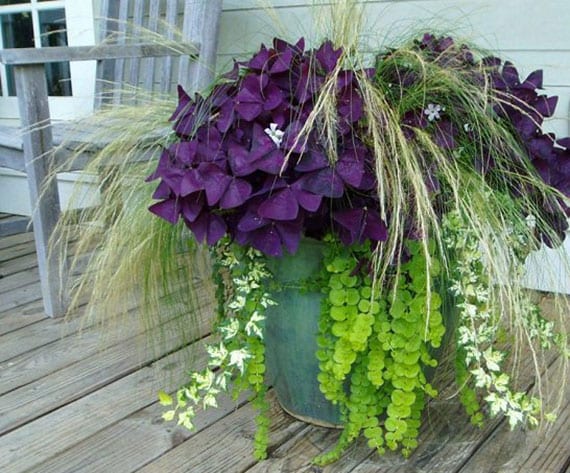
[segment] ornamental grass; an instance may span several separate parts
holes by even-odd
[[[93,160],[91,170],[101,175],[101,208],[80,225],[80,235],[63,219],[61,238],[78,238],[79,249],[98,246],[75,294],[91,289],[93,313],[114,314],[129,311],[128,293],[141,298],[146,321],[174,315],[191,337],[193,311],[197,303],[197,281],[214,279],[219,312],[214,329],[219,338],[207,348],[210,362],[204,371],[192,373],[188,383],[173,396],[161,392],[160,401],[169,407],[164,416],[190,428],[197,409],[215,407],[220,393],[249,391],[258,410],[255,456],[266,458],[268,438],[264,326],[279,291],[267,262],[296,252],[303,239],[321,240],[325,249],[320,273],[298,285],[323,295],[315,357],[319,365],[318,383],[326,399],[339,406],[343,430],[336,448],[314,459],[319,465],[335,461],[360,434],[381,454],[388,448],[409,455],[416,446],[422,413],[428,398],[438,396],[428,372],[439,364],[433,350],[446,343],[453,359],[458,394],[474,424],[480,425],[487,416],[506,415],[510,426],[535,426],[555,418],[556,402],[547,407],[540,377],[544,350],[556,349],[568,360],[567,336],[563,328],[544,318],[523,281],[526,256],[542,246],[560,247],[568,226],[570,183],[570,138],[559,138],[542,130],[543,121],[553,115],[557,99],[543,94],[541,70],[522,78],[513,64],[444,35],[427,33],[395,45],[375,47],[373,55],[360,53],[354,12],[358,2],[338,2],[332,35],[315,46],[277,39],[220,76],[209,89],[192,96],[179,87],[177,105],[168,97],[139,106],[102,111],[96,120],[114,123],[122,130]],[[536,393],[518,389],[516,376],[522,358],[530,358],[537,374]],[[567,301],[558,296],[559,314]]]

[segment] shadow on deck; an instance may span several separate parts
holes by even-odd
[[[197,367],[205,364],[201,341],[189,345],[181,339],[175,325],[168,322],[164,328],[167,342],[160,352],[148,348],[143,328],[138,323],[136,310],[110,333],[77,317],[67,321],[48,319],[43,316],[32,233],[23,233],[0,238],[0,471],[7,473],[30,472],[101,472],[110,473],[149,472],[166,473],[177,472],[206,473],[351,472],[355,473],[392,472],[466,473],[513,472],[570,473],[570,450],[567,443],[570,430],[570,397],[567,390],[565,404],[558,421],[550,430],[542,433],[510,432],[504,419],[489,421],[482,430],[470,426],[456,399],[446,400],[445,393],[429,407],[418,449],[407,461],[392,453],[381,458],[371,453],[364,443],[356,444],[337,464],[321,469],[310,465],[310,458],[334,445],[338,431],[306,425],[285,414],[270,393],[272,429],[269,461],[255,463],[252,454],[252,440],[255,428],[253,408],[244,400],[236,403],[226,399],[219,409],[200,413],[196,420],[197,431],[189,432],[161,420],[163,408],[156,403],[158,389],[173,390],[185,381],[188,359]],[[201,334],[206,339],[212,305],[205,299],[202,309],[204,322]],[[554,368],[559,362],[554,358],[549,361]],[[527,385],[533,386],[530,376]]]

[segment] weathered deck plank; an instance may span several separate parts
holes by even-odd
[[[34,242],[33,232],[24,232],[0,238],[0,250],[19,244],[30,242],[33,249],[33,240]]]
[[[463,466],[474,455],[480,451],[482,456],[488,457],[491,452],[485,452],[486,440],[507,422],[502,418],[486,420],[484,427],[479,429],[470,424],[461,404],[455,399],[434,401],[428,409],[420,436],[419,446],[408,459],[397,468],[392,464],[386,464],[386,457],[379,457],[374,455],[354,469],[353,473],[397,472],[402,473],[409,471],[439,471],[463,473]],[[516,453],[525,446],[520,442],[522,437],[515,432],[512,436],[504,437],[500,455],[492,455],[494,468],[498,471],[511,460]],[[527,362],[522,368],[520,380],[521,386],[527,389],[531,389],[533,385],[533,373],[531,363]],[[496,471],[475,469],[471,471]]]
[[[2,261],[9,261],[19,257],[33,253],[35,251],[33,242],[34,241],[30,242],[25,239],[22,241],[18,242],[5,248],[1,250],[2,252]]]
[[[5,214],[0,214],[0,237],[9,236],[29,231],[30,227],[30,218],[25,216],[20,216]],[[3,152],[1,159],[7,157]]]
[[[191,432],[184,428],[165,424],[160,417],[166,408],[155,403],[141,410],[125,416],[122,420],[110,425],[79,443],[68,448],[49,459],[26,471],[26,473],[107,473],[113,471],[128,473],[136,471],[155,460],[165,453],[241,406],[246,401],[235,402],[226,397],[220,401],[219,408],[199,413],[195,424],[196,430]],[[181,376],[168,378],[181,383],[185,381],[185,363],[169,369],[177,371]],[[176,386],[176,382],[161,383],[157,380],[154,384],[163,389]],[[69,443],[69,437],[65,438],[62,444]],[[50,442],[48,449],[53,449]],[[101,455],[102,450],[106,455]]]
[[[43,302],[40,300],[27,304],[23,305],[0,316],[0,336],[22,328],[33,323],[35,323],[45,319],[45,314],[43,311]]]
[[[68,366],[56,372],[51,376],[43,378],[14,390],[0,397],[0,403],[3,407],[3,411],[0,415],[0,433],[10,431],[43,415],[99,389],[114,381],[130,374],[153,360],[152,350],[140,350],[145,346],[146,334],[139,334],[95,355]],[[180,331],[178,321],[174,320],[167,323],[160,329],[170,336],[165,337],[165,352],[177,350],[186,341]],[[200,314],[201,318],[197,317],[198,331],[205,334],[209,328],[209,322],[204,314]],[[138,352],[142,355],[138,358],[131,355]]]
[[[143,328],[138,320],[134,316],[127,319],[121,326],[121,330],[114,333],[112,337],[103,341],[100,326],[92,326],[83,330],[80,335],[61,338],[45,346],[41,346],[21,354],[0,365],[0,395],[33,382],[68,366],[101,353],[102,349],[124,342],[135,335],[142,333]]]
[[[12,274],[29,269],[37,268],[37,264],[35,252],[31,252],[31,253],[23,255],[17,258],[9,260],[4,260],[0,259],[0,274],[4,278]]]
[[[11,291],[11,298],[3,297],[0,303],[0,315],[29,302],[33,302],[39,299],[38,292],[40,289],[40,284],[39,281],[33,282],[17,288]]]
[[[200,348],[200,344],[195,344],[157,361],[152,365],[143,367],[101,388],[5,435],[0,446],[0,471],[8,467],[15,473],[34,467],[37,471],[46,472],[78,471],[75,467],[85,468],[89,465],[83,457],[88,452],[81,448],[76,452],[70,448],[108,427],[127,418],[126,423],[132,427],[136,426],[140,414],[134,414],[156,402],[158,389],[175,389],[183,380],[185,372],[185,364],[190,357],[194,355],[197,366],[204,364],[205,358]],[[131,364],[139,365],[136,352],[131,350],[122,354],[131,359]],[[103,443],[112,441],[116,437],[112,435],[103,439]],[[127,445],[134,448],[131,438],[126,434]],[[92,450],[89,454],[101,456],[101,450]],[[120,471],[107,466],[106,471]],[[151,425],[157,424],[154,416],[151,420]],[[164,430],[164,437],[171,436],[168,431]],[[64,457],[57,456],[66,451]]]
[[[5,334],[2,338],[2,344],[0,344],[0,362],[4,362],[36,348],[47,345],[56,341],[67,335],[76,333],[83,322],[78,318],[70,320],[59,320],[53,323],[46,319],[44,314],[43,320],[24,327],[18,330]]]
[[[48,375],[73,364],[101,353],[103,348],[107,349],[151,329],[153,326],[143,325],[137,317],[135,313],[121,321],[120,330],[114,330],[112,334],[102,335],[100,325],[87,323],[83,325],[84,321],[77,318],[73,325],[65,324],[62,329],[62,336],[48,345],[30,348],[23,353],[0,364],[0,395],[40,379]],[[23,336],[18,332],[9,337],[4,337],[13,345]],[[208,328],[207,323],[197,328],[201,332],[196,334],[202,336]],[[209,302],[205,300],[202,306],[198,306],[197,310],[208,310]],[[42,309],[42,321],[41,326],[51,325],[46,319]],[[71,329],[82,329],[79,335]],[[29,330],[22,330],[22,332],[29,332]],[[179,326],[180,322],[173,324]],[[38,334],[38,329],[33,331]]]
[[[36,268],[30,268],[30,269],[21,271],[7,276],[3,277],[0,283],[0,295],[5,294],[23,286],[39,281],[39,274]]]
[[[255,429],[255,413],[250,404],[247,404],[171,450],[154,462],[139,470],[140,473],[161,473],[165,472],[174,473],[190,472],[194,473],[231,472],[241,472],[254,465],[252,442]],[[272,422],[270,432],[270,449],[274,449],[299,431],[304,429],[305,425],[284,413],[277,403],[274,395],[271,391],[268,396],[270,403],[270,417]]]
[[[195,353],[191,366],[202,367],[204,360],[201,342],[185,346],[176,321],[168,322],[162,351],[143,350],[146,334],[136,323],[137,311],[133,310],[133,319],[121,322],[124,332],[108,336],[108,329],[76,318],[67,321],[45,319],[37,287],[37,300],[23,303],[21,289],[38,282],[31,234],[0,238],[0,276],[0,303],[8,308],[0,313],[0,433],[0,471],[10,473],[105,473],[109,472],[272,473],[379,473],[420,473],[428,471],[439,473],[512,473],[517,472],[570,473],[570,453],[567,439],[570,426],[570,391],[566,395],[564,408],[557,423],[540,437],[537,432],[510,432],[504,420],[492,420],[482,431],[470,427],[459,403],[454,399],[446,400],[447,392],[429,406],[418,450],[407,460],[391,452],[380,458],[370,452],[365,441],[358,442],[334,465],[318,469],[309,463],[313,457],[334,445],[340,432],[303,424],[282,412],[270,390],[272,428],[269,460],[257,463],[252,456],[252,442],[255,426],[253,409],[244,397],[238,404],[226,398],[219,409],[199,413],[196,419],[197,431],[192,433],[161,420],[163,409],[156,401],[158,389],[174,390],[186,377],[189,351]],[[212,301],[204,297],[199,314],[201,334],[207,334]],[[529,365],[527,387],[533,386]],[[552,356],[546,361],[556,364]]]
[[[570,428],[570,384],[566,384],[565,395],[566,402],[562,407],[560,416],[555,423],[543,429],[531,432],[511,431],[505,421],[487,438],[481,448],[470,457],[465,466],[461,469],[461,473],[477,473],[483,471],[491,471],[499,466],[498,458],[506,461],[501,467],[502,471],[509,472],[513,471],[528,472],[555,473],[563,471],[570,461],[570,444],[569,440]],[[551,368],[552,372],[556,372],[562,360],[558,359]],[[557,383],[559,379],[550,379],[551,383]],[[508,459],[508,452],[512,454]]]

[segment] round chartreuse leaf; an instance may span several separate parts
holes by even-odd
[[[349,272],[344,272],[344,273],[340,275],[340,280],[344,286],[349,287],[355,287],[358,281],[358,277],[354,276],[351,276]]]
[[[342,289],[332,289],[329,293],[329,300],[333,306],[341,306],[345,303],[347,296],[346,290]]]
[[[330,308],[330,316],[333,320],[338,321],[343,321],[347,319],[348,315],[347,311],[347,307],[342,305],[335,305]]]
[[[340,275],[334,274],[330,277],[328,286],[333,289],[342,289],[343,287],[343,283],[341,282]]]
[[[398,299],[397,299],[395,300],[394,300],[391,306],[389,311],[390,315],[396,319],[396,318],[400,318],[404,316],[407,309],[406,305],[402,300]]]
[[[346,303],[349,305],[357,305],[360,300],[360,295],[358,290],[354,288],[348,288],[346,291]]]
[[[369,300],[363,299],[361,299],[358,304],[358,308],[361,312],[365,313],[369,312],[370,308],[370,304]]]

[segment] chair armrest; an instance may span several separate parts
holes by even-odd
[[[106,44],[95,46],[85,46],[33,48],[16,48],[0,50],[0,63],[8,65],[23,65],[40,64],[65,61],[77,61],[150,57],[173,56],[182,56],[189,55],[197,58],[200,45],[196,43],[175,43],[164,45],[151,43],[127,44]]]

